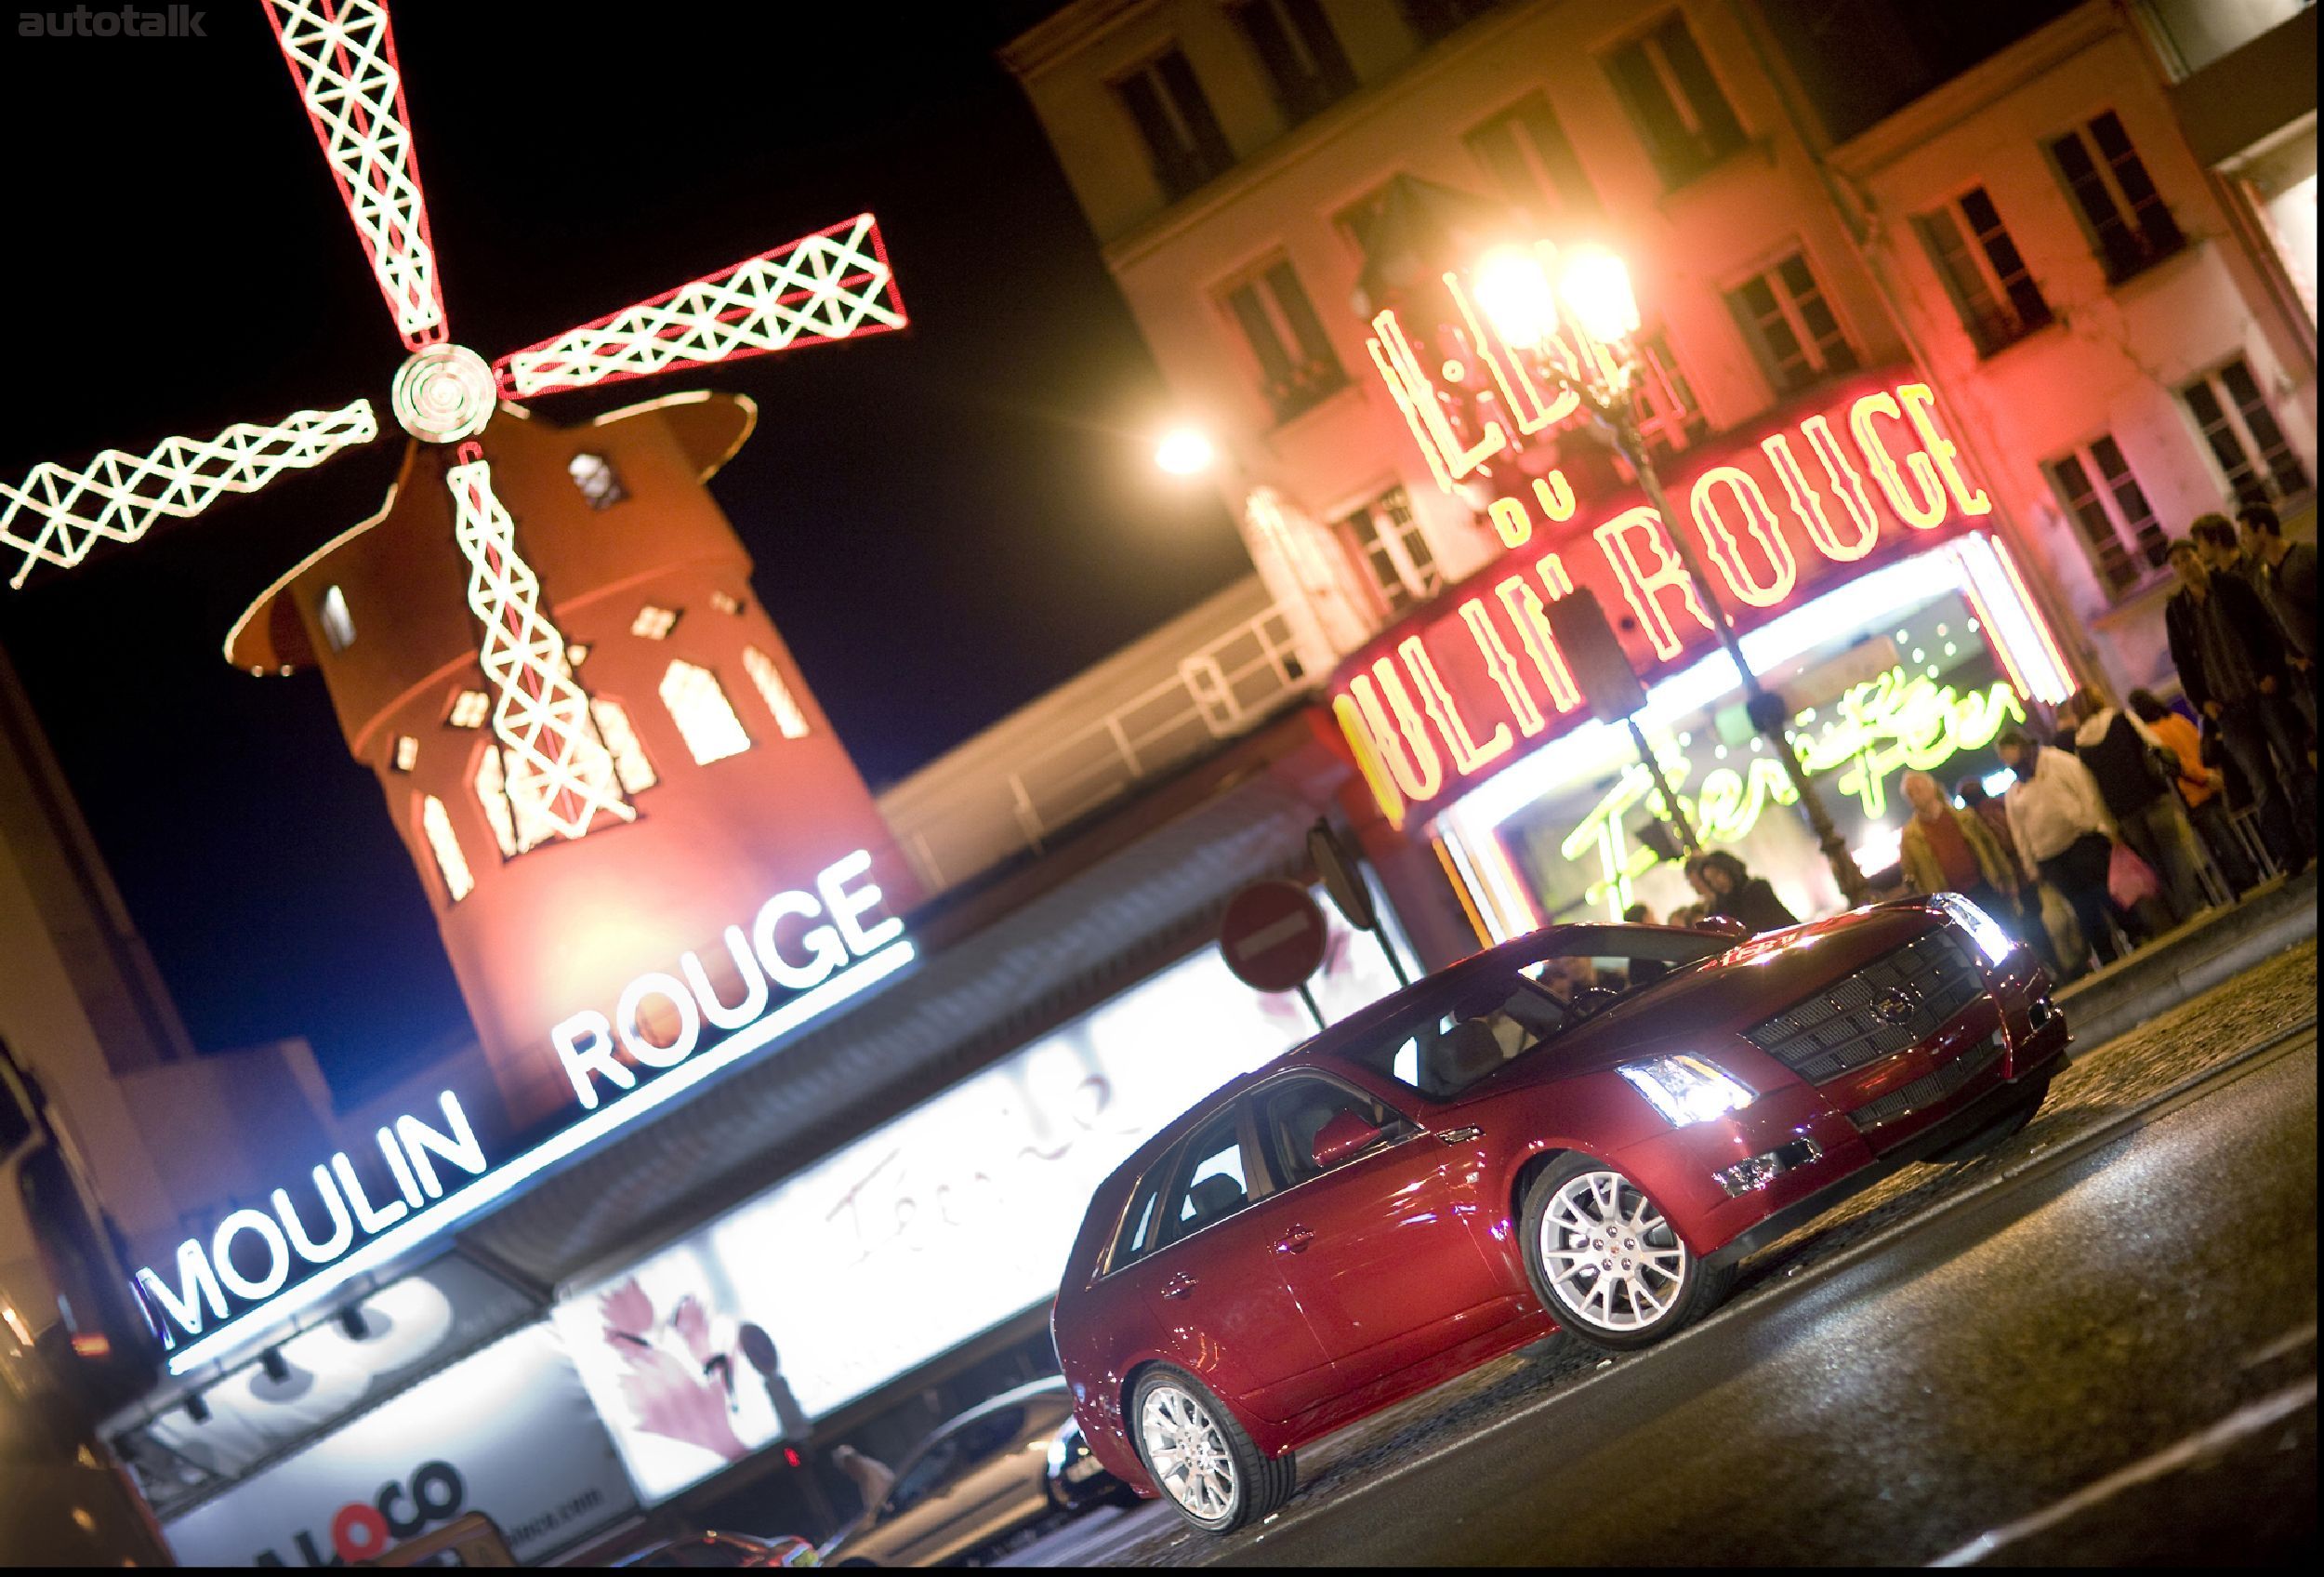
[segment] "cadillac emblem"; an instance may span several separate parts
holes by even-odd
[[[1902,987],[1891,987],[1883,989],[1875,996],[1870,1004],[1870,1013],[1882,1024],[1898,1028],[1909,1023],[1918,1005],[1916,996]]]

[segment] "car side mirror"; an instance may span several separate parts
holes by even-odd
[[[1383,1131],[1352,1109],[1339,1112],[1324,1124],[1312,1141],[1311,1153],[1314,1165],[1320,1170],[1327,1170],[1362,1150],[1379,1138]]]

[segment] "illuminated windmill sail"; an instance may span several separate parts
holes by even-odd
[[[907,319],[872,215],[860,215],[491,363],[451,340],[387,9],[376,0],[265,0],[269,17],[338,189],[409,356],[392,377],[390,405],[397,423],[417,443],[447,451],[439,473],[451,497],[459,549],[469,567],[467,602],[480,627],[479,653],[511,811],[529,848],[548,836],[573,838],[632,814],[586,693],[494,485],[490,459],[478,441],[504,395],[526,398],[904,327]],[[239,423],[208,439],[168,438],[142,456],[108,449],[78,468],[44,463],[17,484],[0,483],[0,549],[15,555],[8,580],[17,587],[42,563],[70,570],[102,542],[135,543],[161,521],[196,516],[229,493],[247,493],[377,436],[374,407],[360,399],[337,411],[300,411],[269,427]]]

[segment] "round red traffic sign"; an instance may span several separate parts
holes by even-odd
[[[1260,991],[1287,992],[1301,987],[1324,962],[1327,934],[1326,917],[1304,887],[1293,881],[1277,880],[1246,885],[1230,900],[1221,922],[1220,948],[1229,968],[1244,983]]]

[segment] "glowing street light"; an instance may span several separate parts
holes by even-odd
[[[1162,470],[1174,475],[1192,475],[1208,470],[1215,458],[1215,450],[1207,436],[1191,427],[1172,430],[1159,442],[1155,456],[1155,462]]]
[[[1529,252],[1499,248],[1484,256],[1473,274],[1473,294],[1498,334],[1511,346],[1527,351],[1551,383],[1574,391],[1636,474],[1743,684],[1749,721],[1772,745],[1842,893],[1851,906],[1865,903],[1870,893],[1861,869],[1829,816],[1786,730],[1789,712],[1780,696],[1765,689],[1746,660],[1736,631],[1667,497],[1633,415],[1631,396],[1639,357],[1632,340],[1642,321],[1626,264],[1619,256],[1601,246],[1578,245],[1565,252],[1556,291],[1537,254],[1554,252],[1545,245]],[[1547,352],[1547,342],[1558,325],[1560,298],[1584,353],[1571,360]]]

